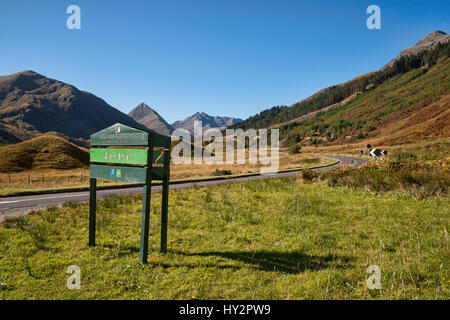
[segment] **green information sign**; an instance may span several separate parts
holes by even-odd
[[[119,181],[140,183],[144,184],[147,180],[147,176],[148,168],[144,167],[135,167],[115,166],[105,165],[91,164],[90,169],[90,176],[91,178],[112,180]]]
[[[109,163],[127,164],[134,165],[147,165],[148,157],[148,148],[142,149],[120,149],[98,148],[90,148],[90,162]]]
[[[165,136],[120,124],[116,124],[90,136],[91,137],[90,162],[90,203],[89,226],[89,246],[95,246],[96,222],[96,193],[97,179],[143,183],[143,202],[141,236],[140,253],[140,263],[146,263],[148,254],[148,242],[151,194],[151,180],[162,180],[163,184],[162,197],[161,236],[161,252],[166,253],[167,241],[168,199],[170,168],[170,137]]]

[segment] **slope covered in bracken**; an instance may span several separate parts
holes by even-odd
[[[386,145],[391,145],[417,142],[425,139],[450,136],[450,58],[444,58],[430,68],[426,67],[417,68],[388,80],[377,87],[366,91],[343,106],[321,113],[310,119],[301,122],[287,124],[280,127],[287,145],[297,143],[304,145],[332,145],[357,142],[376,139],[379,144]]]

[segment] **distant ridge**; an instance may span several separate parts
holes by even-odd
[[[193,134],[194,121],[202,121],[203,132],[204,131],[211,128],[215,128],[222,129],[235,124],[242,122],[242,119],[230,117],[211,116],[203,112],[196,112],[195,114],[183,120],[174,122],[172,125],[175,129],[180,129],[182,128],[187,130]]]
[[[120,123],[141,128],[142,126],[122,112],[114,108],[98,97],[88,92],[79,90],[73,86],[44,76],[30,70],[0,77],[0,143],[14,143],[26,140],[48,132],[57,132],[75,141],[86,141],[92,133],[116,123]]]
[[[146,127],[158,133],[165,135],[170,135],[174,129],[174,127],[168,123],[154,110],[145,103],[141,103],[127,114],[136,121]]]

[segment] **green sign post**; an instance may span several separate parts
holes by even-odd
[[[95,246],[96,215],[96,193],[97,179],[143,183],[143,203],[140,250],[140,263],[147,263],[149,226],[151,195],[151,180],[162,180],[161,247],[160,251],[165,254],[167,246],[168,195],[170,170],[170,137],[138,129],[120,124],[116,124],[101,131],[91,135],[90,164],[90,202],[89,225],[89,246]]]

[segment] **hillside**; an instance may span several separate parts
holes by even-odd
[[[211,116],[203,112],[198,112],[193,115],[185,119],[180,121],[176,121],[176,122],[172,124],[175,129],[184,129],[188,130],[193,134],[194,121],[202,121],[202,125],[203,131],[212,128],[222,129],[235,124],[242,122],[242,119],[230,117]]]
[[[89,165],[89,152],[83,148],[77,146],[60,137],[49,135],[43,135],[27,141],[12,145],[0,147],[0,153],[9,156],[0,158],[0,172],[8,172],[21,171],[33,169],[68,169],[84,167]]]
[[[74,139],[88,139],[91,134],[115,123],[122,123],[126,125],[141,127],[140,125],[125,114],[114,108],[101,99],[88,92],[81,91],[71,85],[51,79],[32,71],[24,71],[14,74],[0,77],[0,143],[13,143],[31,138],[47,132],[54,131]]]
[[[158,133],[165,135],[169,135],[175,130],[173,126],[168,123],[154,110],[144,103],[141,103],[129,112],[128,116],[132,118],[139,123],[152,130]]]
[[[247,119],[241,123],[233,126],[233,128],[266,128],[275,125],[288,122],[308,114],[341,102],[346,99],[352,96],[370,91],[387,81],[412,70],[422,67],[430,68],[437,63],[439,59],[446,59],[450,54],[450,44],[448,35],[440,31],[435,31],[421,40],[418,44],[408,50],[404,50],[400,55],[390,62],[391,65],[378,71],[363,75],[344,83],[321,90],[312,96],[294,104],[290,107],[284,106],[278,106],[265,110],[258,114]]]
[[[431,68],[425,67],[413,69],[403,74],[398,75],[371,90],[366,91],[343,106],[324,112],[320,112],[310,119],[299,122],[282,125],[279,130],[285,138],[284,145],[291,146],[295,144],[302,145],[331,145],[360,142],[376,139],[378,144],[389,145],[411,143],[427,139],[443,137],[450,137],[450,57],[441,60]]]

